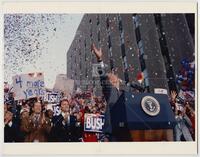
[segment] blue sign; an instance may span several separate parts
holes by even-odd
[[[104,115],[90,114],[85,114],[84,119],[84,131],[89,132],[101,132],[103,131],[103,127],[105,120],[105,119]]]

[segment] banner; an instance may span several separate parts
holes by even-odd
[[[84,131],[91,132],[101,132],[103,131],[103,127],[105,119],[104,115],[89,114],[85,114],[84,117]]]
[[[45,90],[44,77],[42,73],[31,73],[27,74],[17,75],[12,78],[13,79],[13,83],[14,99],[16,100],[27,99],[35,97],[41,97],[45,95]]]

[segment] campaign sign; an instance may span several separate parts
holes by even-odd
[[[105,119],[104,115],[89,114],[85,114],[84,117],[84,131],[91,132],[101,132],[103,131],[103,127]]]
[[[52,104],[56,104],[60,102],[61,95],[59,93],[47,92],[46,93],[44,99],[44,101],[48,101],[47,102]]]
[[[14,96],[15,100],[27,99],[36,97],[40,97],[45,96],[45,90],[44,77],[42,73],[31,73],[27,74],[17,75],[12,78],[13,80],[13,84]]]
[[[54,116],[57,116],[61,114],[61,110],[59,105],[52,105],[54,114]]]

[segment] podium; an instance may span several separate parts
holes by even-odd
[[[110,108],[110,116],[112,128],[112,134],[114,138],[114,141],[169,141],[173,141],[173,130],[175,126],[175,117],[168,99],[168,96],[163,94],[141,93],[133,94],[135,93],[124,92],[112,108]]]

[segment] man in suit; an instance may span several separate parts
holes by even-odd
[[[114,140],[112,136],[112,129],[110,115],[110,111],[117,101],[123,92],[124,91],[120,90],[120,83],[121,81],[118,76],[112,73],[104,74],[105,70],[105,66],[102,60],[102,53],[103,55],[101,48],[99,49],[98,50],[94,44],[92,46],[92,50],[95,55],[97,59],[97,60],[101,66],[102,70],[99,70],[100,79],[103,93],[106,101],[107,102],[105,116],[105,122],[104,126],[103,131],[106,136],[105,141],[111,140],[112,141]]]
[[[60,115],[53,117],[53,127],[51,133],[53,141],[54,142],[78,142],[80,138],[79,133],[78,124],[77,120],[75,116],[70,114],[70,109],[69,102],[67,99],[63,99],[62,101],[61,99],[60,105],[61,111]]]
[[[26,133],[27,134],[25,138],[25,142],[47,142],[48,135],[51,129],[51,127],[49,119],[45,116],[44,112],[42,112],[42,105],[41,103],[37,101],[38,102],[34,102],[34,104],[32,108],[33,112],[31,115],[26,117],[22,119],[21,124],[21,131]]]
[[[17,136],[18,128],[18,123],[17,125],[16,121],[13,116],[12,109],[10,108],[11,109],[6,109],[5,113],[4,114],[4,142],[17,142],[18,140]]]

